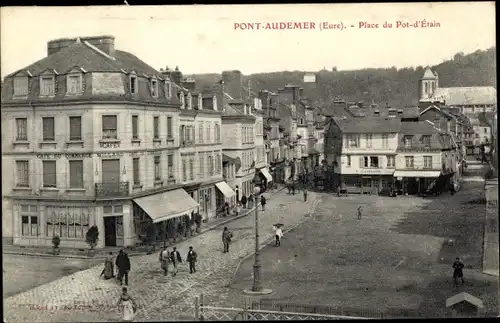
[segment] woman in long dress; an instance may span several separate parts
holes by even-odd
[[[128,295],[127,287],[123,287],[122,290],[122,295],[121,295],[117,305],[122,307],[123,317],[123,321],[127,322],[131,322],[134,320],[137,308],[136,304],[135,303],[132,298]]]
[[[107,257],[106,257],[103,271],[101,272],[101,276],[104,276],[104,279],[107,280],[114,277],[114,272],[113,255],[111,251]]]

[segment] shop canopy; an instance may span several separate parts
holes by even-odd
[[[223,182],[216,183],[215,185],[226,198],[230,198],[236,195],[236,194],[227,183],[222,181]]]
[[[154,223],[160,222],[186,214],[189,215],[193,211],[197,210],[199,204],[183,189],[176,189],[176,190],[164,192],[163,193],[146,196],[132,200],[139,205],[152,219]]]
[[[272,177],[267,168],[264,168],[260,169],[260,171],[266,179],[268,182],[272,182]]]
[[[436,178],[440,176],[440,171],[395,171],[393,176],[396,177],[404,177],[423,178]]]

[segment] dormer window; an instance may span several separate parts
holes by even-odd
[[[53,75],[49,76],[48,75],[44,76],[40,76],[40,95],[45,96],[51,96],[55,95],[55,76]]]
[[[83,91],[82,86],[82,75],[80,74],[71,74],[67,75],[67,93],[70,94],[78,94],[82,92]]]
[[[136,75],[131,75],[130,78],[130,93],[133,94],[137,94],[138,90],[138,80]]]
[[[172,96],[172,83],[168,80],[166,80],[165,83],[165,94],[167,99],[170,99]]]
[[[413,136],[404,136],[404,140],[405,148],[412,148],[413,144]]]
[[[27,96],[28,94],[28,84],[29,80],[27,76],[16,76],[18,77],[14,77],[14,96]]]
[[[152,97],[158,97],[158,80],[154,79],[152,80],[151,81],[151,93]]]

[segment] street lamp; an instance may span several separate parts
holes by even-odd
[[[262,287],[261,274],[260,254],[259,241],[259,232],[258,199],[259,194],[263,191],[261,189],[262,181],[256,171],[253,181],[254,185],[254,195],[255,201],[254,205],[255,219],[255,255],[253,269],[253,285],[251,289],[245,289],[244,292],[245,294],[258,295],[264,295],[269,294],[273,291],[269,289],[265,289]]]

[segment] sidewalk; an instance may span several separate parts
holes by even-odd
[[[131,258],[131,270],[129,280],[129,291],[139,307],[137,321],[160,321],[180,319],[188,317],[192,320],[194,297],[202,293],[208,297],[220,297],[230,283],[240,260],[254,252],[254,236],[255,220],[253,216],[247,217],[243,216],[227,225],[234,234],[229,254],[222,254],[221,230],[212,230],[189,240],[180,242],[176,246],[184,259],[189,246],[193,247],[198,254],[197,273],[190,275],[186,264],[179,265],[179,274],[174,278],[163,276],[158,261],[158,254],[144,255]],[[4,299],[5,322],[75,322],[115,321],[121,316],[116,305],[120,292],[120,287],[112,280],[106,281],[98,278],[102,269],[101,265],[62,278],[17,295]],[[260,216],[259,227],[261,231],[261,248],[273,236],[272,225],[278,221],[285,224],[285,229],[302,222],[314,205],[317,194],[311,192],[307,202],[303,202],[300,195],[289,195],[285,193],[274,199],[270,199],[265,212],[259,211]],[[30,304],[47,307],[52,310],[38,311],[29,309]]]
[[[106,247],[101,249],[97,249],[95,256],[92,257],[88,256],[88,249],[66,248],[59,248],[59,255],[54,255],[52,247],[46,246],[29,246],[7,245],[2,245],[2,253],[5,254],[44,257],[54,257],[78,259],[105,259],[110,252],[116,254],[120,250],[125,248],[121,247]],[[246,216],[250,213],[251,209],[242,209],[241,215],[235,216],[221,217],[212,219],[207,223],[203,223],[200,232],[177,241],[172,244],[177,244],[194,238],[204,233]],[[135,256],[146,255],[149,250],[149,246],[142,246],[138,247],[127,247],[125,249],[130,257]],[[273,191],[264,193],[269,201],[277,194],[284,190],[285,186]],[[160,250],[158,244],[156,250]]]
[[[499,229],[498,206],[498,180],[493,181],[488,181],[485,186],[485,193],[487,202],[485,210],[484,248],[483,253],[483,273],[490,275],[499,276]]]

